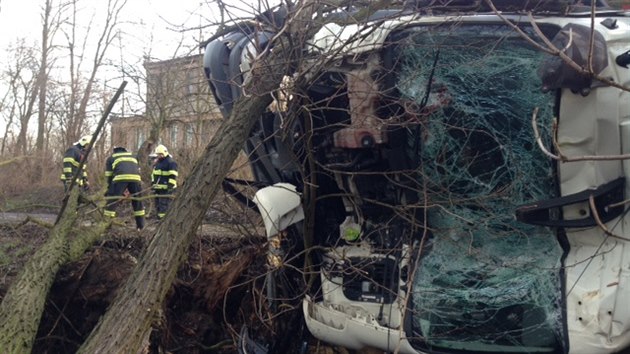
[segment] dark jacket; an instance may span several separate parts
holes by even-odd
[[[62,181],[71,181],[73,176],[75,175],[78,169],[80,164],[84,158],[84,149],[78,144],[76,144],[67,149],[64,155],[63,160],[63,171],[60,177]],[[79,186],[83,186],[87,181],[87,167],[84,163],[83,168],[83,172],[78,176],[77,183]]]
[[[113,182],[140,182],[141,178],[139,172],[139,167],[137,159],[128,151],[121,149],[116,149],[112,155],[107,159],[105,175],[107,179],[108,187]]]
[[[152,172],[152,188],[157,191],[158,190],[162,190],[166,191],[171,190],[177,188],[177,178],[178,174],[177,167],[177,163],[169,156],[157,161]]]

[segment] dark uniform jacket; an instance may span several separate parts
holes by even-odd
[[[174,189],[177,187],[177,178],[178,174],[177,169],[177,164],[169,155],[156,163],[152,172],[152,188],[156,191],[166,191]]]
[[[64,155],[63,162],[63,172],[61,175],[61,180],[65,182],[67,181],[71,181],[73,176],[75,175],[78,169],[80,164],[84,157],[84,151],[80,145],[76,144],[67,149]],[[87,171],[85,163],[83,166],[83,172],[78,176],[77,183],[80,187],[87,183]]]
[[[137,159],[133,156],[131,152],[116,152],[109,157],[106,162],[106,170],[105,175],[107,179],[108,186],[110,186],[112,182],[141,182],[141,178],[139,172],[139,167]]]

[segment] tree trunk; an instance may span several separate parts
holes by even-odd
[[[138,265],[103,318],[81,348],[78,353],[134,353],[138,351],[160,309],[180,265],[185,259],[186,253],[203,218],[223,179],[230,169],[255,121],[271,102],[271,96],[267,94],[240,100],[229,119],[224,122],[207,147],[204,154],[182,186],[181,194],[173,203]],[[279,84],[281,79],[277,78],[274,82]]]
[[[100,224],[82,233],[81,237],[70,242],[69,235],[77,217],[76,210],[78,194],[78,189],[74,189],[70,197],[68,204],[58,223],[50,230],[49,239],[33,256],[21,272],[18,278],[10,287],[0,306],[0,346],[3,354],[31,353],[37,331],[49,290],[60,267],[69,261],[78,259],[92,243],[103,234],[110,224],[104,223]]]
[[[71,196],[68,207],[58,223],[50,232],[49,240],[38,250],[30,261],[25,266],[18,279],[12,284],[0,306],[0,347],[7,353],[30,353],[48,291],[60,266],[64,263],[67,252],[67,235],[76,218],[76,210],[78,191]]]
[[[42,29],[42,44],[41,61],[36,84],[39,88],[38,117],[38,125],[36,141],[36,148],[37,156],[45,156],[44,151],[44,140],[46,117],[46,102],[48,78],[47,72],[48,70],[48,57],[49,49],[48,45],[49,41],[50,22],[50,16],[52,9],[51,0],[45,2]],[[35,164],[34,179],[38,182],[40,181],[43,173],[41,163]]]
[[[258,93],[249,97],[240,97],[236,103],[230,117],[225,120],[213,137],[181,188],[179,196],[174,201],[136,268],[109,309],[79,351],[79,353],[133,353],[137,352],[161,309],[163,302],[181,264],[211,202],[241,149],[257,119],[263,114],[272,101],[270,92],[278,88],[289,67],[286,63],[294,60],[293,54],[283,50],[277,50],[255,64],[251,73],[257,78],[250,82],[257,84],[246,92]]]
[[[187,251],[208,208],[258,118],[265,112],[272,100],[270,93],[279,87],[283,77],[289,73],[301,54],[301,49],[284,38],[274,44],[274,50],[268,52],[254,63],[251,73],[253,78],[245,90],[250,96],[241,96],[236,102],[229,118],[225,120],[213,137],[181,188],[179,196],[174,201],[135,269],[104,316],[77,353],[137,353],[160,312],[163,302],[180,266],[186,258]],[[305,5],[295,13],[300,17],[288,18],[286,35],[298,37],[293,40],[302,40],[310,28],[305,23],[313,26],[312,16],[318,9],[314,2],[305,1]]]

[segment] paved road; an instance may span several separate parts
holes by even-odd
[[[242,230],[239,231],[236,227],[235,224],[222,222],[213,222],[205,219],[200,230],[203,234],[224,237],[242,237]],[[30,216],[31,218],[52,224],[56,221],[57,214],[34,213],[0,212],[0,223],[20,223]],[[157,221],[147,223],[147,229],[155,229],[157,226]],[[261,228],[249,231],[256,232],[260,235],[264,235],[264,229]],[[89,221],[84,224],[89,225]],[[129,220],[132,220],[130,216]]]
[[[23,221],[28,217],[50,223],[54,223],[56,219],[57,215],[56,214],[34,213],[24,213],[4,212],[0,212],[0,222],[19,222]]]

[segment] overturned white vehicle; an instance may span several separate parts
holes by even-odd
[[[268,294],[295,289],[283,299],[299,296],[307,329],[316,338],[353,349],[368,347],[399,353],[610,353],[630,347],[630,218],[627,213],[629,161],[620,157],[630,151],[630,15],[600,3],[584,6],[555,2],[522,5],[512,1],[496,3],[457,1],[442,4],[417,2],[398,9],[380,10],[360,22],[350,23],[362,10],[337,11],[304,48],[305,60],[290,82],[308,83],[288,94],[260,118],[246,145],[257,181],[274,189],[262,189],[255,200],[267,224],[273,258],[297,259],[319,275],[314,281],[294,280],[301,277],[286,275],[285,281],[267,282]],[[273,45],[274,25],[282,22],[282,10],[259,17],[257,26],[245,26],[206,45],[205,68],[209,83],[223,113],[229,116],[255,54]],[[279,346],[255,344],[244,338],[241,352],[280,352]]]

